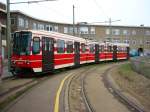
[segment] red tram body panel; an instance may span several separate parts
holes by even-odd
[[[130,46],[123,44],[115,44],[106,42],[104,43],[97,42],[73,36],[63,34],[55,32],[39,31],[29,30],[25,30],[27,31],[18,31],[14,33],[13,40],[13,53],[11,57],[12,65],[12,71],[13,73],[19,70],[25,71],[23,70],[29,69],[37,73],[42,73],[52,71],[56,69],[73,66],[80,66],[80,64],[90,63],[95,62],[97,63],[101,61],[112,60],[128,59],[128,52],[130,52],[126,49]]]

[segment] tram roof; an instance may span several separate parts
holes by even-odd
[[[15,32],[20,32],[22,32],[20,31],[27,32],[32,32],[34,34],[40,35],[44,35],[48,37],[53,37],[57,39],[61,39],[68,40],[80,41],[85,42],[86,40],[80,37],[73,36],[61,33],[51,31],[47,31],[37,30],[39,31],[35,30],[22,30],[18,31]]]

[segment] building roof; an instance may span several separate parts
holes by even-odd
[[[62,23],[58,22],[50,21],[39,19],[30,15],[26,14],[25,13],[18,10],[12,10],[11,13],[18,13],[26,16],[30,18],[34,19],[38,21],[50,23],[59,24],[67,25],[71,25],[73,24],[67,23]],[[111,27],[117,27],[126,28],[150,28],[150,26],[143,26],[145,25],[138,26],[134,26],[120,25],[111,25]],[[87,26],[94,26],[97,27],[95,26],[100,27],[110,27],[109,25],[93,24],[90,24],[86,22],[79,22],[81,23],[77,23],[76,25]],[[85,24],[82,24],[83,23]]]
[[[14,10],[10,11],[11,14],[16,13],[21,14],[30,18],[38,21],[51,23],[58,24],[62,24],[73,25],[68,23],[63,23],[51,21],[44,20],[34,17],[23,12],[19,10]]]
[[[36,31],[38,30],[19,30],[21,31],[17,31],[15,32],[26,31],[24,32],[28,31],[34,33],[32,34],[43,35],[47,35],[47,37],[53,37],[57,39],[61,39],[70,40],[74,41],[85,42],[85,39],[84,39],[80,37],[73,36],[61,33],[50,31],[46,31],[40,30]]]

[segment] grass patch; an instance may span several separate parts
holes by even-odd
[[[124,64],[119,67],[118,69],[118,73],[124,78],[131,82],[132,81],[134,80],[133,75],[134,73],[135,75],[135,73],[132,68],[130,63],[126,64]]]
[[[132,96],[136,98],[144,107],[144,108],[149,111],[146,112],[149,112],[150,108],[150,101],[149,103],[150,99],[150,79],[149,79],[142,75],[134,71],[131,64],[129,63],[121,65],[120,66],[113,70],[112,71],[112,75],[117,84],[119,85],[122,90],[128,93]]]

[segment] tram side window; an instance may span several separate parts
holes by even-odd
[[[108,46],[107,50],[109,51],[107,52],[112,52],[112,47],[110,46]]]
[[[122,52],[122,48],[119,46],[118,45],[117,50],[118,52]]]
[[[52,41],[49,41],[49,51],[52,51]]]
[[[90,53],[94,53],[95,48],[94,44],[90,44]]]
[[[38,37],[34,37],[33,40],[33,46],[32,50],[33,54],[37,54],[40,53],[40,38]]]
[[[72,41],[68,41],[67,44],[67,53],[72,53],[73,51],[73,42]]]
[[[104,51],[104,46],[102,45],[101,44],[100,49],[99,51],[102,52]]]
[[[126,52],[127,50],[127,48],[126,47],[122,47],[122,52]]]
[[[84,43],[82,43],[81,46],[81,52],[84,53],[86,52],[86,47]]]
[[[65,41],[63,40],[58,39],[57,42],[57,52],[60,53],[64,53],[65,51]]]

